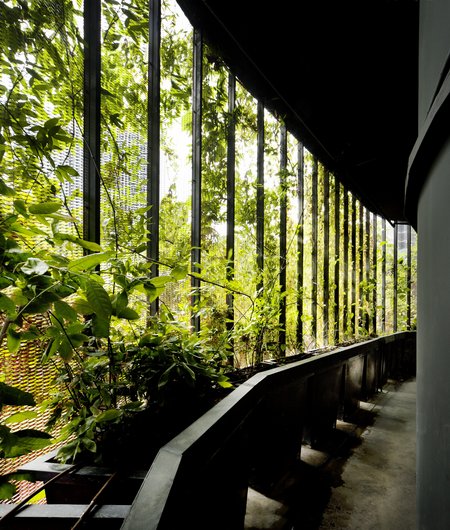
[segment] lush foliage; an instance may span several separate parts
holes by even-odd
[[[231,356],[236,367],[256,364],[262,360],[330,343],[334,282],[341,287],[339,325],[345,339],[368,332],[363,326],[351,327],[351,315],[376,314],[372,303],[383,262],[389,261],[387,272],[392,277],[392,245],[388,240],[368,262],[356,249],[363,249],[357,217],[348,230],[355,229],[355,258],[345,263],[349,280],[344,298],[342,277],[334,278],[334,255],[344,262],[343,200],[329,209],[330,219],[340,218],[340,226],[330,222],[330,258],[325,260],[324,167],[319,163],[318,186],[317,239],[312,239],[312,155],[305,150],[303,212],[297,208],[297,142],[289,135],[288,168],[280,170],[280,121],[266,111],[264,122],[264,269],[259,270],[256,258],[257,136],[256,101],[238,82],[235,111],[228,110],[228,71],[216,51],[205,46],[203,70],[201,263],[191,264],[191,167],[192,31],[174,1],[163,1],[161,52],[161,134],[160,277],[152,277],[152,263],[146,258],[150,212],[147,206],[148,4],[143,0],[128,2],[102,2],[101,99],[101,231],[99,243],[83,239],[83,64],[82,1],[54,0],[45,11],[39,1],[9,0],[0,3],[0,123],[0,345],[14,354],[29,341],[42,345],[42,363],[52,363],[58,373],[54,393],[41,406],[52,414],[48,425],[57,433],[54,441],[64,443],[59,455],[64,461],[92,455],[92,459],[116,461],[120,442],[138,447],[137,425],[147,423],[155,426],[144,437],[157,447],[165,436],[181,427],[175,417],[190,418],[188,410],[201,410],[230,385],[226,376]],[[235,256],[226,256],[227,172],[227,134],[232,123],[236,128]],[[287,291],[280,291],[280,200],[288,203]],[[400,312],[403,319],[410,285],[405,285],[406,269],[401,257]],[[194,308],[190,305],[192,276],[201,279],[199,304]],[[192,311],[201,318],[201,333],[193,335],[188,326]],[[370,274],[353,282],[354,302],[351,306],[352,270],[370,268]],[[287,300],[287,330],[280,329],[281,301]],[[159,315],[149,316],[149,302],[160,299]],[[299,301],[304,332],[301,339],[296,333]],[[337,180],[331,177],[330,198],[340,189]],[[312,252],[318,256],[318,272],[314,278]],[[3,440],[11,439],[10,427],[2,426]],[[277,340],[285,330],[288,338],[286,347]],[[301,230],[303,254],[298,255],[297,242]],[[340,233],[340,248],[334,248],[334,233]],[[300,256],[303,267],[301,285],[297,267]],[[388,305],[392,299],[393,284],[388,282]],[[342,309],[346,299],[349,311],[345,322]],[[171,424],[162,426],[162,409]],[[331,281],[325,292],[326,270]],[[313,323],[313,307],[319,314]]]
[[[32,407],[36,404],[32,395],[19,389],[6,384],[0,381],[0,413],[5,405],[10,411],[12,407],[25,407],[25,410],[10,414],[0,422],[0,458],[14,458],[24,455],[33,451],[47,447],[51,442],[49,433],[30,428],[15,429],[15,425],[27,420],[31,420],[36,417],[37,413],[26,408]],[[23,480],[34,481],[33,477],[27,473],[21,473],[15,471],[4,475],[0,475],[0,501],[8,499],[14,495],[16,491],[15,481]]]

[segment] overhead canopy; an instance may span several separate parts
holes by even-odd
[[[366,207],[390,220],[404,221],[404,189],[409,155],[417,136],[418,2],[413,0],[348,0],[344,2],[317,0],[280,0],[269,3],[253,0],[179,0],[180,5],[193,25],[202,31],[205,41],[219,52],[243,84],[273,112],[284,119],[290,131],[352,191],[356,194]]]

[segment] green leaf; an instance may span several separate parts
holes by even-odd
[[[96,422],[99,423],[105,422],[114,421],[118,419],[122,416],[122,412],[120,410],[116,409],[110,409],[101,413],[97,416],[95,418]]]
[[[162,374],[158,382],[158,389],[162,388],[164,386],[168,383],[170,374],[171,372],[177,365],[176,363],[172,363]]]
[[[2,482],[4,481],[0,482],[0,500],[7,500],[11,498],[15,494],[17,489],[15,485],[9,482]]]
[[[0,409],[2,405],[27,406],[33,406],[36,404],[32,394],[28,392],[20,390],[19,388],[11,386],[0,381]]]
[[[84,343],[89,340],[88,336],[82,333],[74,333],[69,335],[70,340],[74,347],[78,347],[82,345]]]
[[[26,341],[35,340],[41,337],[41,333],[38,328],[34,326],[29,326],[31,327],[26,330],[21,332],[21,340]]]
[[[60,119],[59,117],[55,117],[48,120],[44,123],[44,128],[48,130],[55,126],[59,123]]]
[[[7,347],[9,352],[11,353],[15,353],[19,350],[21,341],[21,334],[17,332],[10,327],[8,328],[7,337]]]
[[[44,261],[38,258],[28,258],[24,265],[21,268],[22,272],[28,275],[36,274],[37,275],[43,275],[49,270],[49,265]]]
[[[110,252],[106,252],[102,253],[96,253],[87,255],[77,259],[68,264],[68,270],[75,272],[79,272],[96,267],[101,263],[107,260],[111,257],[112,253]]]
[[[61,169],[67,173],[72,176],[79,176],[79,174],[77,170],[70,166],[66,165],[59,165],[58,168]]]
[[[12,458],[26,454],[33,451],[42,449],[49,446],[51,443],[50,435],[41,431],[30,429],[13,432],[8,437],[4,448],[5,458]]]
[[[79,174],[75,169],[70,166],[64,165],[59,165],[55,170],[55,175],[61,183],[68,182],[73,183],[73,181],[72,177],[75,176],[75,177],[80,175]]]
[[[88,315],[93,313],[94,311],[92,307],[90,305],[87,300],[84,300],[83,298],[77,297],[79,298],[74,299],[72,303],[73,308],[78,314],[83,315]]]
[[[47,446],[51,443],[48,438],[48,434],[46,439],[37,435],[39,434],[46,434],[39,431],[31,430],[25,430],[13,432],[7,427],[4,425],[0,424],[0,428],[1,452],[4,458],[14,458],[28,453],[36,449],[41,449]]]
[[[57,211],[61,208],[62,204],[61,202],[47,201],[49,202],[30,204],[29,208],[29,212],[33,214],[39,215],[43,215],[55,213]]]
[[[15,317],[16,313],[16,307],[14,303],[9,297],[2,293],[0,293],[0,312],[5,312],[8,317],[13,318]]]
[[[130,320],[135,320],[140,318],[140,316],[136,311],[129,307],[124,307],[117,315],[118,317],[123,319]]]
[[[144,285],[147,296],[148,296],[149,302],[153,302],[159,295],[164,290],[162,289],[157,290],[153,285],[145,283],[147,284]]]
[[[55,315],[59,318],[71,322],[77,320],[78,314],[76,310],[67,303],[58,299],[54,304]]]
[[[148,281],[155,287],[158,288],[162,288],[168,283],[174,280],[171,276],[159,276],[157,277],[152,278]]]
[[[15,472],[9,473],[6,475],[6,479],[9,480],[14,480],[18,481],[25,480],[31,482],[36,482],[36,479],[33,473],[21,472],[17,471]],[[0,475],[0,482],[2,477]]]
[[[64,240],[72,242],[84,248],[93,252],[102,252],[102,247],[98,244],[94,242],[87,241],[75,236],[68,234],[58,232],[55,233],[55,237],[60,240]]]
[[[170,275],[173,279],[178,280],[180,280],[185,279],[188,273],[188,267],[185,265],[176,265],[172,270]]]
[[[7,196],[14,196],[15,194],[15,190],[8,186],[6,184],[2,178],[0,178],[0,195]]]
[[[15,210],[19,213],[26,217],[28,217],[28,214],[26,206],[25,201],[21,200],[22,199],[18,199],[13,202]]]
[[[58,336],[58,338],[50,340],[46,347],[41,359],[42,364],[43,364],[47,363],[52,356],[57,352],[60,344],[60,339]]]
[[[4,421],[5,424],[18,423],[27,420],[36,418],[38,415],[38,413],[34,411],[23,411],[14,414],[6,418]]]
[[[3,289],[13,284],[14,283],[14,279],[9,277],[3,276],[5,277],[0,277],[0,289]]]
[[[231,388],[234,386],[225,375],[220,375],[217,381],[219,385],[223,388]]]
[[[127,307],[128,303],[128,296],[127,292],[124,290],[122,291],[116,295],[112,301],[113,311],[114,309],[114,314],[119,315],[120,312]]]
[[[94,242],[87,241],[79,238],[76,238],[75,243],[76,243],[87,250],[89,250],[93,252],[102,252],[102,247],[98,244]]]
[[[82,443],[85,448],[89,451],[95,453],[97,452],[97,446],[95,442],[91,439],[86,437],[83,437],[81,440]]]
[[[101,318],[96,315],[94,315],[92,319],[92,329],[95,336],[99,338],[108,338],[110,331],[110,319]]]
[[[136,247],[135,251],[136,253],[140,253],[146,251],[147,247],[147,243],[143,243]]]
[[[86,285],[86,296],[89,303],[97,317],[104,319],[109,319],[112,313],[112,306],[111,301],[108,294],[102,285],[94,281],[87,280]]]
[[[44,231],[40,229],[35,226],[31,226],[28,228],[26,228],[19,223],[12,223],[10,226],[11,230],[12,230],[21,235],[29,236],[34,237],[38,235],[47,236],[48,234]]]
[[[61,339],[59,344],[58,351],[61,357],[65,362],[69,362],[72,358],[74,353],[72,345],[66,337],[65,337]]]
[[[24,310],[24,314],[36,314],[43,313],[49,310],[52,303],[60,299],[57,294],[48,291],[47,292],[43,292],[28,304]]]
[[[43,439],[48,440],[52,438],[50,434],[36,429],[22,429],[22,430],[14,432],[14,436],[15,435],[21,438],[30,438]]]
[[[21,289],[17,287],[10,290],[10,297],[15,305],[18,306],[22,306],[28,303],[28,299],[23,293]]]
[[[56,213],[52,213],[54,214],[47,214],[46,217],[52,219],[65,222],[75,222],[77,221],[76,218],[66,214]]]

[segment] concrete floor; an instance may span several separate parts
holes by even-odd
[[[415,419],[416,385],[415,380],[409,380],[401,383],[391,382],[369,403],[362,403],[354,423],[338,422],[335,440],[331,440],[329,446],[314,450],[306,446],[302,447],[301,458],[298,468],[292,471],[268,498],[252,489],[249,493],[245,530],[325,530],[336,529],[359,530],[415,530]]]

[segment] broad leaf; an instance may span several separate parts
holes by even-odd
[[[185,265],[176,265],[172,270],[170,275],[173,279],[178,280],[180,280],[185,279],[188,273],[188,267]]]
[[[92,329],[95,336],[99,338],[108,338],[110,333],[110,318],[106,318],[98,317],[98,315],[94,315],[92,319]]]
[[[21,334],[10,327],[8,328],[7,337],[7,347],[9,352],[11,353],[15,353],[19,350],[21,341]]]
[[[59,232],[55,233],[55,237],[60,240],[70,241],[78,245],[87,250],[94,252],[102,252],[102,247],[97,243],[84,240],[71,234],[67,234]]]
[[[5,424],[18,423],[22,422],[23,421],[36,418],[38,415],[38,413],[34,411],[23,411],[14,414],[6,418],[4,421]]]
[[[18,388],[9,385],[2,382],[0,382],[0,410],[2,405],[29,406],[33,406],[36,404],[34,399],[31,393],[23,391]]]
[[[109,409],[99,414],[95,419],[97,423],[105,422],[114,421],[118,419],[122,416],[122,412],[120,410],[116,409]]]
[[[158,288],[162,288],[168,283],[174,280],[171,276],[159,276],[157,277],[152,278],[148,281],[155,287]]]
[[[114,311],[118,317],[121,312],[121,311],[127,307],[128,303],[128,295],[126,291],[122,291],[117,295],[115,296],[112,302],[112,304]]]
[[[25,202],[22,199],[18,199],[14,201],[14,207],[16,211],[26,217],[28,217],[28,214]]]
[[[2,293],[0,293],[0,312],[2,312],[6,313],[8,317],[13,318],[15,318],[14,317],[16,313],[16,308],[15,304],[9,297]]]
[[[72,359],[74,351],[71,343],[66,337],[62,337],[64,338],[61,338],[59,344],[58,351],[61,357],[65,362],[69,362]]]
[[[101,263],[107,260],[112,256],[111,252],[106,252],[102,253],[96,253],[87,255],[77,259],[68,264],[68,270],[75,272],[79,272],[88,270],[97,266]]]
[[[0,481],[0,500],[7,500],[11,498],[15,494],[17,489],[15,485],[7,481]]]
[[[140,316],[136,311],[129,307],[124,307],[117,315],[118,317],[123,319],[130,320],[135,320],[140,318]]]
[[[57,212],[61,208],[62,204],[61,202],[48,201],[48,202],[39,203],[31,204],[28,209],[30,213],[38,215],[42,215],[51,214]]]
[[[102,285],[94,281],[87,280],[86,285],[86,296],[89,303],[97,317],[103,319],[109,319],[112,313],[112,306],[111,301],[108,294]]]
[[[41,431],[30,429],[26,429],[14,432],[4,425],[0,424],[0,452],[3,456],[3,458],[13,458],[24,455],[32,451],[45,448],[51,443],[50,435]]]
[[[90,305],[88,301],[80,297],[78,297],[73,300],[71,304],[73,308],[78,314],[83,315],[88,315],[93,313],[94,311],[92,307]]]
[[[58,300],[54,302],[54,308],[55,314],[58,318],[66,320],[70,322],[77,320],[78,314],[76,310],[64,301]]]
[[[3,179],[0,178],[0,195],[8,196],[12,196],[15,195],[15,191],[11,187],[7,186]]]
[[[28,258],[24,265],[21,268],[22,272],[28,275],[36,274],[37,275],[45,275],[49,268],[49,265],[44,261],[38,258]]]

